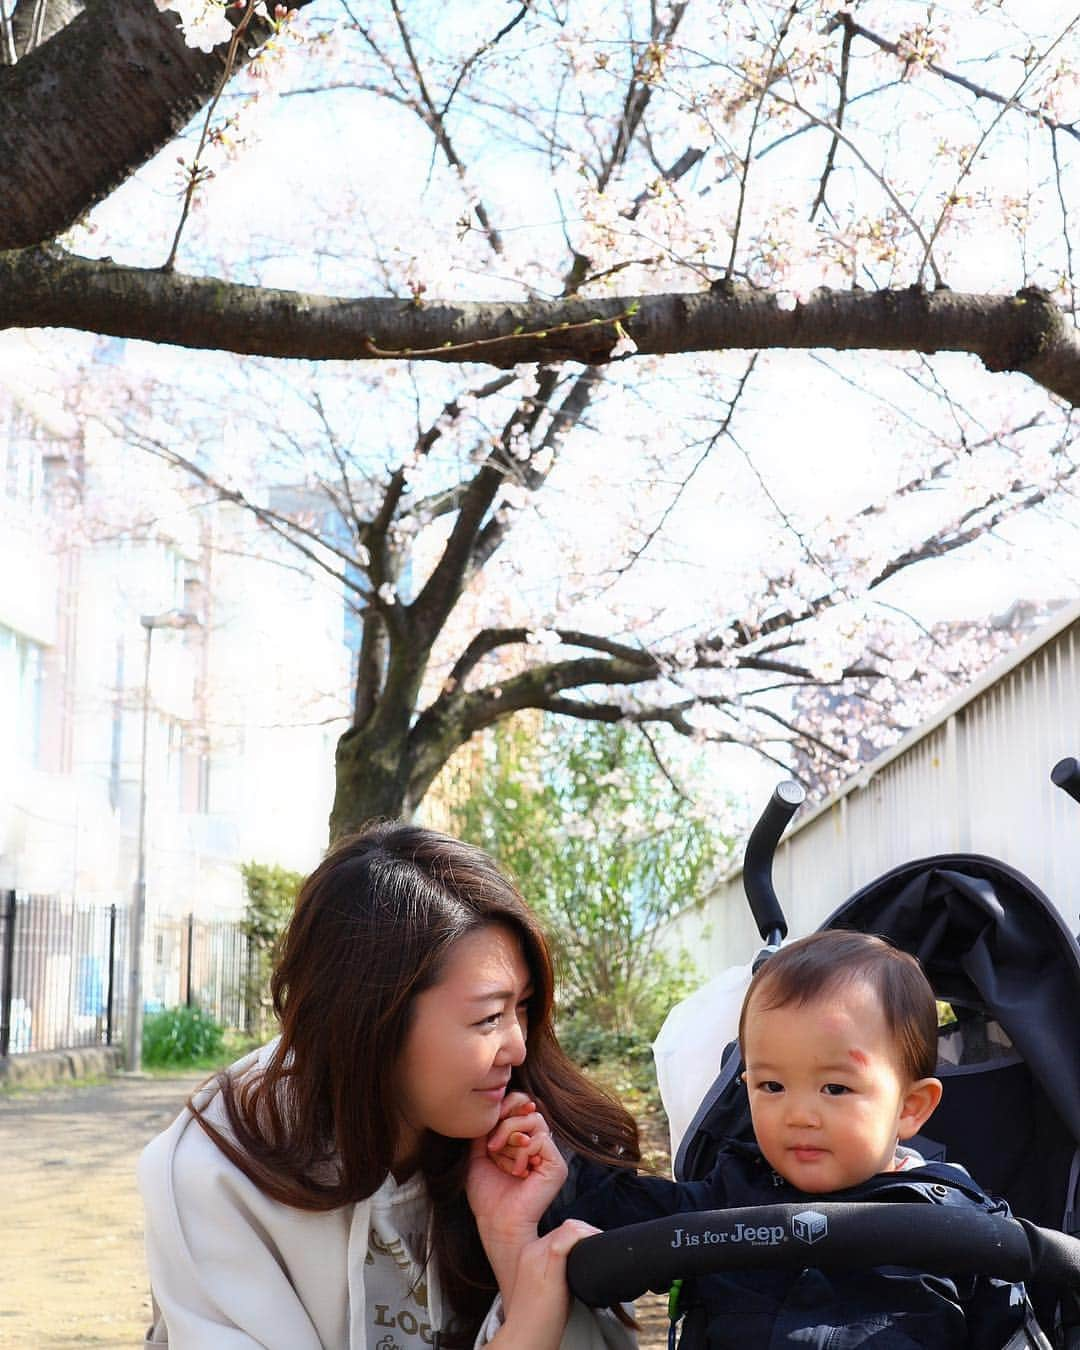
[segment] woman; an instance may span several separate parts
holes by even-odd
[[[483,852],[432,831],[384,823],[342,842],[303,884],[271,984],[281,1037],[219,1076],[143,1154],[138,1172],[146,1209],[148,1263],[159,1315],[146,1341],[180,1350],[398,1350],[491,1344],[502,1350],[597,1350],[634,1344],[632,1335],[614,1313],[571,1305],[564,1276],[565,1254],[587,1227],[573,1222],[537,1239],[537,1222],[566,1178],[566,1165],[527,1103],[534,1098],[564,1146],[596,1161],[629,1166],[639,1157],[636,1128],[628,1113],[589,1084],[561,1052],[552,1030],[552,969],[543,933],[520,895]],[[494,1156],[528,1138],[511,1176]]]

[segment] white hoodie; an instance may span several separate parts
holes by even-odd
[[[146,1346],[167,1344],[174,1350],[406,1350],[431,1344],[443,1312],[435,1269],[422,1272],[416,1262],[417,1234],[425,1232],[430,1211],[422,1179],[398,1186],[390,1176],[369,1199],[324,1212],[302,1211],[271,1199],[225,1156],[186,1110],[146,1147],[139,1161],[138,1178],[145,1206],[147,1258],[154,1297],[161,1314],[147,1336]],[[637,1339],[606,1310],[591,1310],[575,1301],[560,1350],[625,1350]],[[228,1133],[224,1107],[211,1086],[200,1100],[211,1123]],[[475,1344],[485,1346],[502,1324],[501,1300],[497,1298]],[[268,1052],[267,1048],[233,1067],[240,1074]]]

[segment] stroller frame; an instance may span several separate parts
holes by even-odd
[[[1027,1283],[1040,1324],[1063,1350],[1080,1350],[1080,1049],[1075,1038],[1055,1051],[1046,1029],[1080,1009],[1080,946],[1051,902],[1022,874],[995,859],[969,854],[944,854],[903,864],[861,888],[820,926],[879,932],[920,959],[939,998],[951,1004],[957,1021],[944,1039],[962,1042],[957,1064],[940,1066],[947,1093],[925,1135],[910,1141],[930,1160],[954,1152],[988,1190],[1008,1200],[1014,1219],[927,1206],[913,1225],[909,1206],[817,1202],[812,1207],[828,1231],[814,1241],[814,1265],[838,1270],[898,1263],[949,1274],[978,1274]],[[569,1255],[568,1275],[573,1293],[592,1305],[631,1300],[650,1288],[665,1289],[678,1279],[740,1267],[797,1269],[806,1264],[805,1206],[774,1205],[680,1216],[617,1229],[583,1241]],[[777,842],[805,797],[799,784],[780,783],[748,840],[742,876],[747,898],[764,945],[753,966],[767,960],[787,935],[787,923],[771,879]],[[677,1151],[673,1171],[683,1181],[707,1174],[722,1139],[752,1137],[745,1095],[736,1089],[742,1067],[737,1045],[726,1048],[719,1075],[706,1093]],[[1020,1121],[1019,1103],[1030,1108],[1019,1137],[1008,1144],[984,1131],[989,1147],[975,1147],[968,1117],[982,1119],[992,1103]],[[1050,773],[1053,783],[1080,803],[1080,763],[1064,758]],[[746,1258],[746,1244],[722,1235],[769,1232]],[[675,1228],[702,1234],[698,1243],[672,1242]]]

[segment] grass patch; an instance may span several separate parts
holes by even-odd
[[[76,1078],[69,1077],[41,1084],[11,1083],[5,1082],[0,1085],[0,1101],[17,1101],[35,1099],[44,1096],[55,1096],[70,1090],[102,1086],[111,1081],[108,1075],[95,1074]]]
[[[227,1067],[259,1046],[262,1042],[258,1039],[237,1031],[226,1031],[217,1050],[180,1061],[150,1064],[144,1064],[144,1072],[156,1080],[197,1073],[207,1076]]]

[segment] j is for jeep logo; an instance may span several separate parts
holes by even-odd
[[[754,1226],[736,1223],[730,1229],[724,1230],[704,1229],[698,1232],[689,1232],[683,1229],[676,1229],[671,1243],[672,1248],[744,1243],[756,1246],[766,1246],[777,1245],[785,1239],[783,1226]]]

